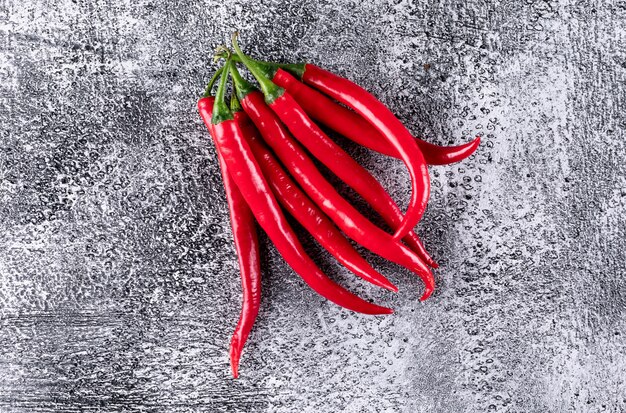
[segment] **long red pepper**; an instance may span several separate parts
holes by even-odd
[[[403,218],[402,212],[395,202],[380,183],[348,154],[319,129],[302,111],[297,105],[286,103],[293,110],[280,111],[286,100],[290,99],[289,95],[285,93],[275,100],[272,107],[282,120],[291,131],[294,136],[315,156],[320,160],[334,173],[351,187],[369,203],[393,229],[399,226]],[[418,236],[411,230],[403,239],[418,256],[431,266],[437,268],[438,266],[427,252]],[[232,75],[240,85],[246,82],[234,68]]]
[[[259,244],[255,220],[251,210],[231,177],[223,157],[218,153],[218,159],[229,209],[231,226],[239,264],[242,287],[242,309],[230,343],[230,362],[234,378],[238,378],[238,367],[242,351],[259,311],[261,299],[261,278]],[[207,97],[207,116],[211,118],[214,97]],[[215,135],[210,121],[207,125],[211,135]]]
[[[343,106],[338,104],[319,91],[303,83],[281,68],[285,67],[301,77],[303,66],[257,61],[265,76],[290,93],[302,108],[315,120],[353,141],[370,149],[389,156],[401,158],[396,149],[368,122],[359,115]],[[448,165],[465,159],[475,152],[480,143],[480,137],[477,136],[474,140],[457,146],[442,146],[430,143],[415,136],[416,142],[428,165]],[[237,56],[233,56],[233,61],[241,61]]]
[[[259,311],[261,299],[261,282],[260,259],[258,240],[254,217],[249,207],[230,176],[225,162],[220,154],[219,162],[223,177],[225,190],[231,193],[229,200],[229,207],[231,218],[231,224],[237,252],[241,276],[242,290],[242,309],[230,343],[230,357],[231,367],[234,378],[238,378],[238,370],[241,354]]]
[[[256,159],[278,200],[293,217],[328,251],[341,263],[355,274],[371,283],[395,292],[397,288],[387,279],[371,267],[363,257],[358,253],[341,233],[316,205],[309,199],[283,169],[280,163],[262,141],[255,126],[250,121],[245,112],[234,112],[233,114]]]
[[[254,324],[259,311],[261,298],[261,279],[259,246],[254,217],[243,197],[232,180],[227,170],[226,164],[220,155],[219,160],[226,192],[232,194],[228,197],[231,220],[231,224],[237,252],[241,276],[242,290],[242,309],[230,343],[230,359],[233,376],[237,379],[239,362],[244,345]]]
[[[210,99],[204,98],[198,102],[199,111],[205,123],[212,125],[214,141],[219,152],[223,158],[232,177],[257,220],[283,257],[311,288],[326,298],[347,309],[367,314],[390,314],[392,310],[368,302],[351,293],[328,278],[315,264],[306,253],[284,216],[262,172],[230,111],[224,101],[224,93],[230,61],[227,61],[213,109],[213,117],[209,113]]]
[[[285,124],[295,138],[334,173],[360,195],[370,204],[393,229],[400,228],[403,217],[402,212],[393,199],[376,179],[337,144],[333,141],[306,115],[304,111],[293,99],[289,94],[285,93],[274,101],[270,106]],[[437,266],[427,253],[416,234],[411,230],[403,239],[430,265]]]
[[[354,108],[374,124],[397,150],[409,170],[412,186],[412,195],[406,212],[396,229],[393,239],[398,240],[402,238],[416,226],[425,211],[430,192],[430,181],[427,167],[422,154],[413,138],[404,127],[385,106],[362,89],[366,95],[354,97],[360,97],[365,103]],[[268,104],[301,142],[306,142],[309,150],[319,150],[316,156],[321,162],[331,161],[326,155],[333,150],[327,145],[320,145],[326,135],[315,125],[292,97],[266,77],[257,63],[243,54],[237,42],[237,33],[233,37],[233,46],[239,58],[257,79],[262,89]],[[392,118],[387,117],[385,112],[377,115],[371,111],[376,102],[385,109]],[[334,163],[336,172],[345,172],[341,178],[347,177],[351,174],[349,168],[343,167]],[[368,96],[372,98],[371,102],[366,100]],[[325,138],[327,142],[332,142],[329,138]],[[352,176],[357,176],[353,170]],[[397,121],[395,125],[391,120]]]
[[[301,82],[283,69],[277,68],[272,79],[274,83],[285,89],[312,118],[347,138],[361,145],[383,154],[397,158],[401,157],[396,150],[383,138],[378,130],[358,114],[335,102],[322,93]],[[429,165],[445,165],[460,161],[471,155],[480,144],[480,138],[476,137],[475,139],[465,144],[456,146],[438,146],[416,138],[416,142]]]
[[[428,299],[434,288],[434,278],[427,266],[415,254],[395,240],[388,234],[370,222],[345,200],[321,174],[311,159],[306,156],[305,151],[291,136],[275,113],[265,104],[263,94],[246,85],[240,77],[234,77],[236,92],[242,106],[256,126],[267,143],[273,150],[291,174],[316,204],[351,238],[371,251],[387,259],[403,266],[418,274],[425,284],[425,290],[420,300]]]
[[[411,134],[386,106],[363,88],[348,80],[311,64],[305,64],[302,79],[305,83],[312,85],[338,101],[353,109],[378,130],[380,134],[391,141],[404,142],[412,142],[418,155],[410,158],[402,151],[403,147],[398,148],[398,153],[409,170],[414,188],[415,203],[420,206],[420,219],[426,207],[430,193],[430,179],[426,163]],[[394,240],[400,238],[405,233],[398,230],[394,236]]]

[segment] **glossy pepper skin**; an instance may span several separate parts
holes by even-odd
[[[225,190],[231,195],[227,197],[231,219],[231,223],[240,269],[242,288],[242,307],[239,319],[232,337],[229,350],[231,367],[234,379],[238,377],[238,368],[242,351],[258,315],[261,299],[261,281],[260,258],[258,238],[254,216],[229,174],[224,160],[219,155],[219,162],[223,177]]]
[[[419,212],[418,221],[425,211],[430,194],[430,180],[427,165],[423,156],[411,134],[386,106],[363,88],[344,78],[311,64],[305,64],[302,76],[303,81],[321,91],[352,109],[370,123],[382,136],[387,138],[394,146],[407,167],[410,175],[413,187],[412,199],[410,205],[415,205]],[[393,239],[399,239],[415,226],[416,222],[410,227],[402,226],[396,232]]]
[[[393,240],[391,235],[374,225],[347,202],[321,174],[311,159],[306,155],[304,150],[291,136],[277,116],[265,103],[263,94],[257,91],[241,90],[236,82],[238,97],[245,111],[256,126],[266,142],[306,193],[343,232],[358,243],[373,252],[387,259],[403,266],[418,274],[425,284],[425,291],[420,299],[424,300],[429,297],[434,289],[434,278],[427,266],[412,252],[397,241]]]
[[[255,127],[244,112],[236,112],[234,115],[244,136],[248,142],[262,170],[276,197],[283,207],[330,253],[342,264],[356,275],[373,284],[387,289],[396,292],[397,288],[387,279],[373,269],[315,204],[309,199],[283,169],[280,163],[262,141]]]
[[[341,91],[335,98],[350,106],[368,120],[375,126],[398,152],[408,169],[412,186],[412,195],[407,210],[396,229],[393,239],[398,240],[402,238],[416,226],[425,211],[430,192],[430,180],[426,163],[414,139],[402,124],[382,103],[357,85],[347,80],[333,75],[329,72],[323,78],[324,73],[319,67],[319,73],[314,70],[309,70],[307,64],[302,78],[327,88],[325,91],[328,95],[334,91]],[[308,117],[303,109],[281,88],[277,86],[267,77],[258,63],[244,55],[239,46],[235,34],[233,38],[233,46],[241,62],[246,66],[259,82],[267,103],[286,124],[294,135],[300,140],[305,142],[325,134]]]
[[[398,153],[381,135],[379,131],[358,114],[335,102],[322,93],[301,82],[285,70],[276,68],[272,81],[287,91],[307,113],[310,117],[345,137],[361,145],[378,152],[396,158],[400,157]],[[445,165],[458,162],[470,156],[478,147],[481,139],[477,137],[466,144],[455,146],[438,146],[416,138],[416,142],[425,158],[426,163],[430,165]]]
[[[231,367],[234,378],[238,378],[238,367],[242,351],[259,312],[261,299],[261,279],[259,241],[254,217],[248,205],[233,180],[222,157],[218,151],[218,159],[229,209],[232,232],[238,259],[242,288],[242,307],[239,320],[235,328],[230,345],[230,357]],[[208,96],[206,105],[207,117],[211,118],[214,98]],[[214,134],[210,121],[208,125],[210,133]]]
[[[223,158],[232,178],[250,207],[258,223],[265,231],[287,263],[293,268],[314,291],[337,304],[348,309],[366,314],[390,314],[393,310],[369,303],[346,290],[331,280],[317,267],[304,250],[282,212],[252,152],[231,112],[223,101],[223,90],[226,84],[224,79],[220,84],[216,98],[212,116],[208,108],[212,101],[205,97],[198,102],[199,111],[205,123],[212,125],[213,137],[217,150]]]
[[[292,72],[299,78],[303,76],[305,64],[282,64],[258,61],[255,60],[264,75],[291,94],[294,98],[313,119],[341,134],[345,137],[361,145],[378,152],[396,158],[401,158],[397,151],[370,123],[354,112],[338,104],[319,91],[303,83],[288,72]],[[416,142],[428,165],[446,165],[458,162],[470,156],[478,148],[481,138],[477,136],[473,141],[457,146],[439,146],[415,137]],[[238,56],[233,56],[233,61],[241,62]]]
[[[336,175],[352,188],[367,202],[374,208],[391,228],[395,229],[400,227],[403,219],[402,211],[380,183],[364,168],[337,144],[333,141],[307,116],[305,112],[288,93],[284,94],[275,100],[270,106],[287,127],[295,138]],[[403,239],[425,262],[434,267],[438,266],[428,254],[416,234],[412,230]]]

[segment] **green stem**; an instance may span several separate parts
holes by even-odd
[[[260,64],[243,54],[238,44],[237,39],[238,33],[234,32],[232,39],[232,42],[234,49],[241,61],[250,71],[257,80],[265,96],[266,103],[270,104],[279,97],[283,95],[284,90],[273,83],[270,79],[266,77]]]
[[[276,72],[279,67],[277,64],[271,62],[261,61],[247,57],[249,59],[257,64],[259,69],[267,79],[273,79]],[[234,54],[233,56],[233,62],[243,63],[238,55]]]
[[[293,64],[289,63],[284,63],[286,64],[275,64],[276,66],[289,72],[295,75],[301,80],[303,78],[306,67],[306,63],[297,63]]]
[[[227,120],[231,120],[234,119],[232,113],[229,108],[225,101],[225,95],[226,87],[229,76],[229,70],[231,63],[230,57],[228,57],[224,66],[224,69],[221,75],[219,84],[215,98],[212,117],[212,124],[216,125]]]
[[[278,68],[283,69],[295,75],[301,80],[305,71],[306,63],[279,63],[256,60],[249,57],[247,58],[251,60],[259,65],[259,68],[267,78],[272,79],[274,76]],[[234,55],[232,58],[234,62],[243,63],[238,55]]]
[[[215,73],[210,80],[206,88],[203,96],[206,97],[212,96],[212,89],[215,83],[223,71],[225,67],[220,67]]]
[[[234,63],[230,67],[230,73],[234,83],[235,87],[236,94],[239,100],[243,100],[247,95],[253,91],[258,90],[257,88],[241,76]]]

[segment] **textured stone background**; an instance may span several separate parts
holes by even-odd
[[[1,1],[0,11],[0,412],[154,411],[181,412],[621,412],[626,410],[626,263],[625,202],[626,2],[620,0],[412,1],[190,1],[172,2],[115,0]],[[366,256],[402,288],[396,296],[357,281],[310,241],[305,244],[326,271],[356,292],[397,309],[392,317],[366,317],[346,312],[316,296],[286,266],[271,246],[265,247],[263,308],[242,360],[240,381],[231,380],[226,349],[239,310],[240,288],[226,208],[213,145],[195,110],[196,100],[212,72],[211,50],[240,28],[245,49],[254,56],[283,61],[309,60],[353,79],[381,97],[413,131],[436,143],[461,143],[480,133],[484,141],[476,155],[459,165],[432,168],[433,199],[419,230],[440,265],[437,294],[425,303],[417,302],[422,286],[410,273],[370,255]],[[410,190],[402,164],[342,142],[406,204]]]

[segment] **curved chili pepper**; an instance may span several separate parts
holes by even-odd
[[[334,173],[367,201],[393,229],[400,228],[403,217],[402,212],[393,199],[376,179],[337,144],[324,134],[318,126],[306,115],[304,111],[293,99],[289,94],[285,93],[274,101],[270,106],[292,133],[295,138]],[[425,255],[420,257],[430,264],[436,264],[423,248],[418,248],[421,244],[412,230],[404,236],[405,241]]]
[[[402,220],[402,212],[395,202],[379,182],[338,145],[326,135],[303,113],[301,108],[294,102],[283,104],[291,98],[289,94],[285,93],[278,98],[270,105],[296,138],[315,156],[320,160],[336,175],[345,182],[367,201],[383,218],[392,228],[397,227]],[[427,263],[434,268],[439,267],[427,252],[417,235],[412,230],[404,237],[404,241]],[[244,79],[240,75],[234,66],[231,69],[231,75],[237,84],[249,90],[253,87]],[[284,106],[288,106],[292,110],[280,111]]]
[[[358,253],[341,233],[316,205],[309,199],[283,169],[279,162],[261,140],[255,127],[244,112],[234,112],[234,116],[268,182],[273,190],[277,199],[290,214],[300,222],[307,231],[330,253],[342,264],[356,275],[373,284],[395,292],[399,290],[389,280],[372,268],[366,260]]]
[[[402,212],[393,199],[376,179],[337,144],[333,141],[308,117],[306,113],[288,93],[282,93],[269,104],[272,109],[285,124],[295,138],[301,143],[319,160],[324,164],[336,175],[363,197],[383,218],[393,229],[400,228],[403,218]],[[404,238],[407,243],[418,255],[422,259],[434,268],[439,267],[430,256],[415,233],[411,230]],[[233,70],[232,77],[238,76],[237,72]],[[260,82],[268,79],[262,78]]]
[[[225,191],[229,207],[231,226],[239,264],[242,287],[242,306],[240,316],[232,337],[229,350],[231,367],[234,379],[238,377],[238,369],[241,353],[258,314],[261,300],[261,281],[260,258],[258,236],[254,217],[249,207],[229,173],[224,158],[218,153],[218,158]],[[207,97],[206,114],[210,120],[212,113],[212,108],[215,98]],[[211,135],[215,135],[210,121],[207,125]]]
[[[311,288],[324,297],[345,308],[366,314],[391,314],[392,310],[368,302],[351,293],[327,277],[314,263],[304,250],[282,212],[250,148],[224,100],[224,92],[228,72],[225,68],[217,93],[212,115],[207,111],[211,101],[206,98],[200,99],[198,105],[201,116],[206,124],[211,124],[214,132],[213,139],[219,152],[223,158],[232,177],[252,211],[257,221],[265,231],[283,257]],[[228,60],[225,67],[231,65]]]
[[[351,238],[373,252],[389,260],[399,264],[411,270],[419,275],[425,283],[425,290],[421,300],[425,300],[432,292],[434,285],[433,275],[423,261],[408,249],[396,241],[388,234],[373,224],[364,217],[345,200],[321,174],[311,159],[306,156],[304,149],[291,138],[278,118],[264,103],[262,93],[250,93],[241,103],[265,139],[292,175],[305,191],[322,210]]]
[[[408,169],[412,185],[412,195],[406,212],[396,230],[393,239],[398,240],[402,238],[416,226],[425,211],[430,192],[430,182],[427,166],[422,154],[413,138],[400,121],[396,119],[388,108],[375,98],[357,85],[343,78],[330,79],[331,72],[324,78],[311,69],[312,74],[304,73],[303,79],[316,81],[329,90],[329,94],[333,92],[332,86],[344,93],[333,97],[352,107],[375,126],[398,152]],[[315,138],[326,135],[308,117],[302,108],[281,88],[277,86],[264,75],[263,71],[256,62],[244,55],[237,42],[237,32],[233,37],[233,46],[239,58],[246,66],[259,82],[267,103],[287,125],[296,138],[305,142],[310,142],[312,147],[316,147]],[[318,157],[321,161],[325,162],[326,156]],[[350,171],[346,171],[346,175],[350,175]]]
[[[393,199],[376,179],[337,144],[333,141],[307,116],[303,110],[288,93],[284,94],[272,102],[270,106],[287,127],[295,138],[334,173],[360,195],[370,204],[393,229],[400,228],[403,217],[402,212]],[[419,251],[425,253],[425,249],[418,247],[422,245],[415,238],[416,236],[412,230],[403,238]],[[422,258],[427,262],[436,265],[430,256],[426,253]]]
[[[321,174],[311,159],[305,155],[305,151],[290,135],[276,114],[265,104],[263,94],[244,82],[241,77],[233,77],[238,98],[245,111],[261,133],[265,141],[269,145],[291,174],[311,198],[335,223],[343,231],[351,238],[371,251],[387,259],[403,266],[418,274],[425,284],[425,291],[420,299],[425,300],[432,292],[434,288],[434,278],[427,266],[410,250],[395,240],[388,234],[369,221],[347,202]]]
[[[363,146],[388,156],[399,158],[399,154],[380,134],[375,128],[359,115],[335,102],[322,93],[298,80],[283,68],[291,71],[298,76],[302,76],[304,66],[296,64],[281,64],[255,60],[264,75],[291,94],[298,103],[313,119],[321,123],[347,138]],[[477,136],[474,140],[457,146],[441,146],[427,142],[418,137],[414,137],[428,165],[446,165],[458,162],[470,156],[479,147],[481,137]],[[241,61],[237,55],[232,56],[233,61]]]
[[[229,174],[226,164],[221,155],[218,155],[219,162],[226,191],[231,193],[229,200],[229,207],[231,218],[231,224],[237,252],[241,276],[242,290],[242,306],[240,316],[231,339],[229,354],[233,377],[238,378],[239,361],[245,344],[255,322],[260,308],[261,296],[261,282],[260,257],[257,233],[253,214]]]
[[[273,76],[272,81],[287,91],[307,113],[310,117],[328,127],[343,136],[361,145],[378,152],[396,158],[400,157],[397,151],[383,138],[378,130],[358,114],[335,102],[322,93],[306,85],[284,70],[278,67]],[[470,156],[476,150],[480,143],[480,137],[476,137],[473,141],[457,146],[440,146],[415,138],[416,142],[423,154],[427,164],[432,165],[445,165],[460,161]]]
[[[363,88],[348,80],[311,64],[305,64],[302,77],[303,81],[315,87],[340,102],[353,109],[364,118],[385,137],[392,143],[397,142],[394,146],[407,167],[411,176],[413,188],[413,196],[411,205],[418,205],[420,219],[424,212],[430,195],[430,181],[428,169],[423,156],[411,134],[386,106]],[[395,232],[394,239],[400,239],[406,232],[406,227],[402,227]],[[405,148],[410,148],[411,152],[405,152]],[[412,146],[407,143],[412,142]]]

